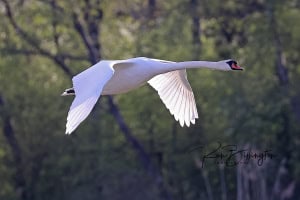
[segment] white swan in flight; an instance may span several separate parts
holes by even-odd
[[[226,71],[233,70],[240,70],[244,69],[237,65],[236,61],[230,59],[217,62],[201,61],[195,61],[175,62],[141,57],[124,60],[104,60],[97,63],[84,71],[73,77],[73,88],[65,90],[62,96],[71,95],[76,95],[68,113],[66,128],[66,134],[71,134],[83,120],[85,120],[92,110],[100,95],[111,95],[124,93],[134,89],[142,85],[147,82],[157,91],[161,99],[166,106],[181,126],[193,124],[198,116],[196,105],[192,89],[187,79],[186,69],[193,68],[207,68]]]

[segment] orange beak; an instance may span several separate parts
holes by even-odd
[[[243,68],[235,64],[232,64],[232,69],[235,70],[243,70]]]

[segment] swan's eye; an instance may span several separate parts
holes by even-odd
[[[233,64],[237,64],[237,62],[233,60],[230,60],[226,62],[231,68]]]

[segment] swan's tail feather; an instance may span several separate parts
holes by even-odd
[[[65,91],[60,95],[63,96],[75,95],[75,90],[73,88],[69,88],[65,90]]]

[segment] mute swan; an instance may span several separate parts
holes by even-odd
[[[175,119],[181,126],[193,124],[198,116],[196,105],[192,89],[187,79],[186,69],[191,68],[207,68],[226,71],[233,70],[240,70],[244,69],[237,65],[236,61],[230,59],[217,62],[199,61],[174,62],[143,57],[138,57],[125,60],[103,60],[75,76],[72,79],[74,89],[72,88],[65,90],[62,96],[72,95],[76,95],[68,113],[66,128],[66,134],[71,134],[78,126],[89,114],[100,96],[101,95],[111,95],[125,93],[138,87],[147,82],[157,91],[161,99]]]

